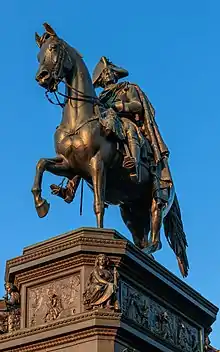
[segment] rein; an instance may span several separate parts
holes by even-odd
[[[45,95],[49,102],[54,105],[59,106],[62,108],[64,108],[65,104],[61,102],[60,101],[58,97],[56,92],[54,92],[54,96],[56,97],[57,103],[54,102],[49,96],[49,91],[48,89],[45,93]]]
[[[53,92],[57,102],[56,104],[49,96],[49,91],[48,89],[45,93],[47,100],[54,105],[58,105],[63,109],[66,103],[60,101],[57,95],[57,94],[67,99],[69,99],[75,101],[80,101],[89,103],[93,105],[97,105],[102,106],[104,105],[100,102],[100,99],[94,96],[87,95],[83,92],[75,88],[70,85],[63,79],[59,79],[60,73],[61,68],[57,72],[59,73],[52,72],[54,73],[56,77],[53,77],[58,81],[58,85],[62,81],[68,88],[72,90],[76,96],[74,97],[57,91]],[[70,132],[70,134],[74,133],[75,134],[76,133],[86,124],[99,119],[99,117],[95,116],[84,122],[77,127],[74,131],[75,132]],[[68,52],[68,51],[64,45],[60,45],[63,49],[64,50],[59,52],[66,52],[68,60],[72,63],[72,60]],[[60,67],[62,66],[61,64],[64,59],[64,55],[62,54],[60,58],[59,63]]]
[[[90,103],[96,105],[103,106],[103,105],[97,97],[93,97],[85,94],[79,90],[78,90],[75,88],[74,88],[65,82],[64,82],[69,88],[77,94],[81,95],[81,99],[80,97],[72,97],[68,95],[62,93],[58,91],[59,92],[54,92],[55,97],[57,101],[57,103],[54,102],[49,96],[49,91],[48,89],[45,93],[47,100],[54,105],[58,105],[62,108],[64,108],[65,104],[61,102],[60,101],[57,95],[58,94],[66,98],[76,101],[81,101]],[[99,117],[97,116],[95,116],[86,121],[85,121],[77,127],[74,131],[75,132],[70,132],[69,135],[74,134],[75,134],[86,124],[99,119]]]
[[[62,93],[58,91],[56,92],[54,92],[55,97],[57,101],[57,103],[54,102],[49,96],[49,91],[48,89],[45,93],[47,100],[54,105],[57,105],[61,107],[62,108],[64,108],[65,104],[66,103],[61,103],[57,95],[57,94],[61,96],[74,101],[78,101],[87,102],[93,104],[100,105],[98,106],[102,106],[104,105],[100,102],[99,98],[84,94],[84,93],[79,90],[78,90],[75,88],[74,88],[67,83],[63,81],[67,87],[68,87],[76,94],[82,96],[80,97],[73,97]]]

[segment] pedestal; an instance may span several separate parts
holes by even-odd
[[[21,297],[21,313],[20,330],[0,335],[0,351],[27,352],[35,351],[84,352],[125,352],[170,351],[203,352],[204,332],[208,330],[215,320],[218,309],[198,293],[154,260],[143,253],[128,240],[115,231],[105,229],[81,228],[26,248],[22,255],[7,262],[6,267],[6,280],[15,283],[19,289]],[[94,267],[96,256],[101,253],[106,254],[117,269],[119,276],[119,286],[117,294],[121,311],[117,311],[106,307],[87,310],[84,304],[83,297],[86,287],[86,283]]]

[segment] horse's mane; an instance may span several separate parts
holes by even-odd
[[[70,45],[65,41],[64,40],[59,38],[59,41],[61,41],[65,48],[69,50],[68,51],[74,55],[76,54],[82,59],[83,59],[83,55],[76,49]]]

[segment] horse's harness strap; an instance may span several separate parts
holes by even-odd
[[[57,96],[57,94],[67,99],[69,99],[75,101],[80,101],[90,103],[94,105],[96,105],[103,106],[103,105],[100,101],[100,99],[94,96],[87,95],[80,91],[81,90],[76,89],[71,86],[66,82],[64,82],[66,86],[68,86],[75,94],[80,95],[75,97],[67,95],[58,91],[57,92],[54,92],[55,98],[56,96],[57,103],[55,103],[50,99],[48,94],[49,92],[49,90],[46,91],[45,94],[49,102],[53,104],[54,105],[58,105],[62,108],[64,108],[65,104],[60,102]]]
[[[99,119],[99,117],[97,116],[95,117],[93,117],[86,121],[85,121],[79,125],[76,129],[69,132],[68,135],[69,136],[76,134],[85,124],[86,126],[86,124]]]
[[[99,98],[95,96],[86,95],[85,93],[73,87],[67,83],[68,82],[63,81],[67,87],[68,87],[76,94],[81,96],[79,97],[74,97],[64,94],[60,92],[58,92],[58,94],[68,99],[76,101],[80,101],[87,102],[93,104],[95,104],[103,106],[103,104],[101,103]]]
[[[68,99],[76,101],[89,102],[87,103],[102,105],[99,100],[98,98],[90,96],[76,97],[69,96],[58,91],[57,93],[61,96],[62,96]]]

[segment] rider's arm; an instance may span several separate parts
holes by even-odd
[[[93,273],[96,280],[100,283],[104,284],[108,284],[109,282],[101,278],[101,277],[96,269],[95,269]]]
[[[125,111],[124,112],[141,114],[143,109],[139,96],[137,91],[133,85],[129,85],[127,91],[126,90],[127,100],[128,101],[124,102],[120,101],[115,103],[114,108],[116,111],[121,112]]]

